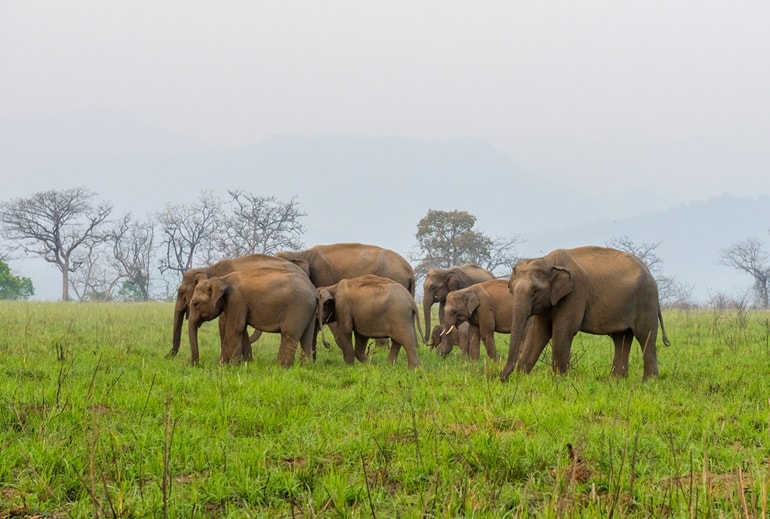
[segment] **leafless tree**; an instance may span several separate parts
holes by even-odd
[[[178,205],[168,204],[163,212],[158,215],[159,224],[162,237],[160,245],[164,252],[161,259],[160,272],[173,271],[181,273],[194,266],[211,264],[222,257],[217,248],[218,237],[221,233],[222,223],[222,201],[210,192],[206,191],[202,193],[197,201],[191,205]]]
[[[95,193],[82,188],[75,188],[59,191],[53,190],[36,193],[28,197],[14,199],[0,204],[0,219],[4,236],[27,254],[34,254],[55,265],[62,274],[62,301],[69,301],[69,274],[78,271],[83,265],[82,257],[76,260],[79,252],[88,250],[104,240],[103,225],[112,212],[112,205],[107,203],[94,205]]]
[[[691,285],[678,281],[673,277],[663,274],[663,262],[655,251],[662,242],[649,243],[645,242],[638,244],[626,235],[611,238],[605,245],[633,254],[647,266],[656,281],[661,305],[668,306],[684,304],[690,301],[693,289]]]
[[[297,250],[303,247],[301,237],[305,230],[301,220],[306,214],[300,211],[296,198],[292,198],[288,203],[282,203],[272,196],[258,196],[237,190],[230,190],[230,212],[225,220],[220,248],[225,256],[234,257],[255,253],[272,254],[280,250]]]
[[[106,242],[88,243],[73,253],[72,260],[80,266],[69,278],[70,286],[79,301],[109,301],[114,299],[115,292],[120,280],[120,275],[111,267],[109,246]]]
[[[723,265],[748,274],[754,279],[753,290],[757,304],[763,308],[768,308],[770,301],[770,259],[764,242],[756,238],[751,237],[744,240],[736,242],[729,247],[720,251],[719,263]]]
[[[155,241],[155,225],[149,217],[143,222],[134,220],[130,213],[119,220],[108,236],[112,247],[112,265],[122,280],[120,291],[123,299],[147,301],[150,297],[151,266],[153,258]]]

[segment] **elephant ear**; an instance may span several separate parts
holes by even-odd
[[[476,311],[480,304],[480,300],[477,294],[473,292],[469,291],[465,294],[465,302],[466,308],[468,315],[472,315]]]
[[[449,292],[455,291],[461,288],[463,288],[461,280],[456,272],[449,272],[447,275],[447,279],[446,284]]]
[[[552,270],[551,289],[551,304],[555,305],[572,291],[572,279],[571,272],[566,268],[559,266],[554,266]]]
[[[221,278],[211,278],[209,283],[211,291],[211,300],[214,307],[220,312],[224,309],[224,306],[229,287],[226,281]]]
[[[335,312],[335,300],[334,293],[327,288],[320,288],[318,291],[318,313],[321,324],[325,324],[327,322],[333,322],[335,319],[334,310]]]

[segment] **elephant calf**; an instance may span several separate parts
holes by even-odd
[[[409,368],[413,369],[421,365],[417,353],[418,340],[415,329],[415,321],[419,328],[418,310],[413,297],[407,289],[399,283],[377,275],[368,274],[348,279],[344,279],[333,285],[319,288],[319,317],[323,323],[337,322],[335,339],[342,351],[345,362],[351,365],[356,357],[361,362],[367,361],[366,346],[369,339],[390,338],[392,343],[388,359],[390,363],[395,363],[401,346],[406,350]],[[355,351],[352,342],[351,335],[355,335]]]
[[[251,347],[247,331],[247,325],[259,330],[282,334],[278,355],[280,365],[288,366],[293,363],[298,343],[307,357],[312,357],[312,347],[316,326],[317,294],[316,289],[304,273],[291,272],[284,269],[266,267],[231,273],[224,276],[200,280],[194,290],[190,305],[189,320],[192,328],[196,329],[204,322],[219,317],[221,348],[220,364],[227,363],[240,353],[247,360],[251,360]],[[190,333],[191,344],[198,339]]]
[[[442,333],[442,325],[436,325],[431,332],[431,340],[429,344],[430,347],[438,347],[440,351],[450,352],[455,345],[459,347],[462,354],[466,356],[469,354],[469,326],[467,322],[463,322],[447,331],[447,333]]]

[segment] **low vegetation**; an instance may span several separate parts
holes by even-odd
[[[716,310],[667,311],[664,315],[672,347],[659,347],[660,379],[642,384],[640,352],[634,349],[628,380],[608,377],[613,348],[608,338],[579,334],[574,341],[572,370],[565,377],[550,374],[548,350],[531,375],[514,375],[506,385],[499,381],[500,362],[472,362],[454,353],[444,359],[421,347],[422,368],[409,372],[403,351],[395,367],[386,363],[387,349],[374,346],[370,363],[346,366],[338,348],[319,349],[317,361],[282,369],[276,364],[277,336],[266,333],[255,346],[255,362],[245,365],[217,367],[218,340],[215,322],[201,328],[201,367],[191,367],[185,347],[177,358],[165,358],[171,343],[172,305],[168,303],[92,303],[0,302],[3,319],[0,352],[0,517],[538,517],[767,516],[770,485],[770,314],[763,312]],[[506,336],[498,336],[498,350],[506,351]]]

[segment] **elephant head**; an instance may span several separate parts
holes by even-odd
[[[427,272],[423,287],[423,311],[426,334],[431,330],[431,308],[434,303],[439,302],[439,322],[443,325],[445,302],[449,293],[487,280],[494,279],[494,275],[489,271],[475,265],[468,264],[444,268],[432,268]],[[429,338],[425,335],[424,342],[428,342]]]
[[[216,278],[200,279],[194,289],[189,306],[188,329],[192,357],[193,363],[197,363],[199,356],[197,333],[198,328],[205,322],[212,320],[219,316],[224,309],[227,295],[230,289],[229,285],[221,278],[215,277]]]
[[[513,267],[508,286],[513,298],[512,321],[508,359],[502,375],[503,380],[507,379],[518,361],[519,349],[524,336],[525,328],[530,316],[544,314],[548,312],[573,290],[573,277],[571,271],[565,267],[553,264],[545,258],[538,258],[529,260],[521,260]]]
[[[174,317],[172,347],[171,354],[172,356],[177,354],[181,343],[181,330],[184,319],[189,316],[189,305],[198,282],[206,277],[204,268],[195,268],[189,269],[183,274],[182,280],[177,290],[177,296],[174,311]]]
[[[456,330],[458,326],[464,322],[469,322],[473,314],[480,305],[480,300],[477,294],[469,290],[461,290],[452,292],[447,295],[444,310],[444,322],[442,332],[442,336],[451,333]],[[445,355],[451,351],[453,344],[449,341],[443,341],[438,353]]]

